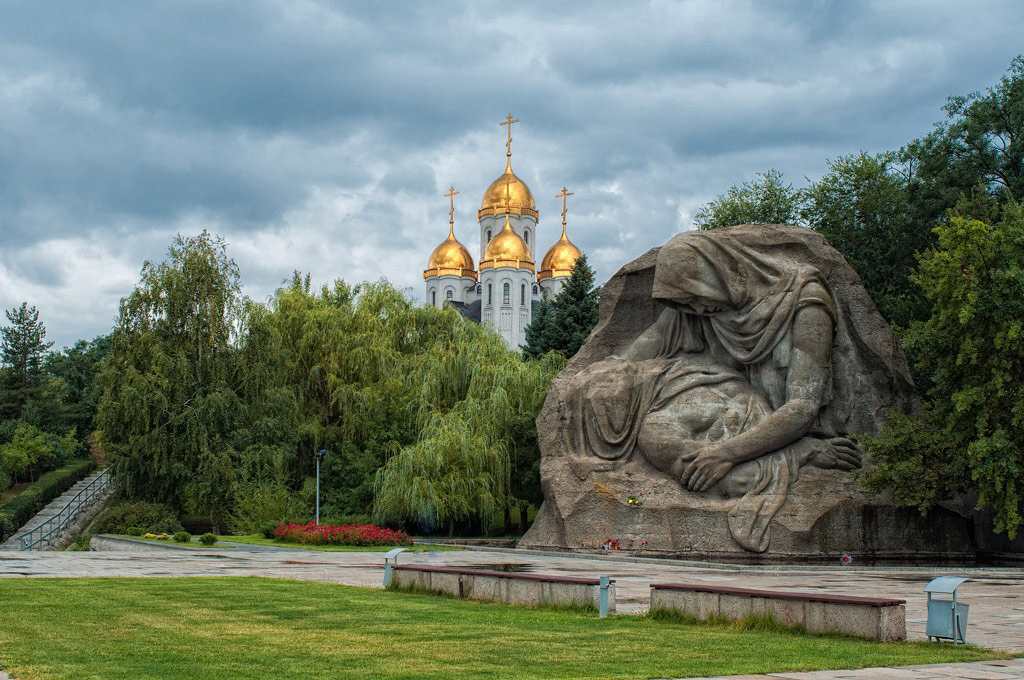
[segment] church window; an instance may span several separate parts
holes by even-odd
[[[528,228],[527,230],[524,230],[524,241],[528,246],[529,244],[529,240],[530,236]]]
[[[492,284],[488,284],[487,291],[488,289],[487,298],[487,304],[490,305],[492,304]]]
[[[434,306],[436,306],[436,291],[432,291],[432,297],[431,304]]]
[[[453,298],[453,291],[450,289],[446,291],[446,299],[448,300],[452,300]]]
[[[509,283],[503,283],[503,305],[510,305],[510,287]]]
[[[486,240],[488,243],[491,239],[491,230],[487,230],[486,235]]]
[[[526,297],[526,285],[522,283],[521,288],[521,305],[525,305],[526,301],[525,299]]]
[[[535,283],[532,288],[532,291],[533,295],[537,295],[538,293],[538,287]]]
[[[482,293],[482,285],[478,284],[476,287],[476,294],[479,295]]]

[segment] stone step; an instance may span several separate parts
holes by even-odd
[[[7,541],[0,545],[0,549],[11,550],[20,550],[20,542],[15,539],[20,535],[42,526],[55,517],[70,503],[74,501],[79,492],[88,487],[101,473],[96,473],[78,482],[62,495],[50,502],[13,534]],[[103,503],[110,492],[97,497],[87,504],[83,503],[76,508],[75,516],[95,508],[98,503]],[[74,515],[69,524],[65,527],[65,531],[73,528],[77,521]]]

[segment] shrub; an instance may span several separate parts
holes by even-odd
[[[172,533],[183,530],[181,524],[168,506],[157,503],[133,502],[118,504],[106,510],[97,518],[93,529],[94,533],[104,533],[125,534],[128,528],[141,527],[144,533]]]
[[[69,551],[89,551],[90,549],[91,533],[86,532],[77,536],[67,549]]]
[[[311,522],[304,524],[282,522],[275,528],[275,539],[313,545],[374,546],[412,546],[412,538],[403,532],[368,524],[348,524],[338,526]]]
[[[3,511],[0,515],[0,540],[14,532],[16,528],[12,515]]]
[[[287,490],[279,485],[268,484],[250,484],[238,487],[234,491],[234,506],[230,519],[230,523],[234,530],[243,534],[250,534],[259,531],[264,524],[277,521],[288,516],[296,504]]]
[[[0,517],[7,516],[7,521],[0,520],[0,541],[4,540],[26,522],[47,504],[72,487],[75,483],[88,475],[94,468],[92,461],[76,461],[61,468],[45,473],[36,481],[19,494],[10,499],[6,504],[0,507]]]
[[[211,533],[204,533],[199,537],[201,542],[205,545],[214,545],[217,541],[217,536]]]
[[[140,537],[147,533],[146,529],[143,527],[126,527],[121,534],[134,537]]]
[[[260,528],[260,532],[265,538],[270,539],[275,539],[275,531],[278,524],[277,522],[265,522]]]
[[[173,538],[175,542],[180,543],[189,543],[191,540],[191,534],[187,532],[183,531],[178,532],[174,533]]]

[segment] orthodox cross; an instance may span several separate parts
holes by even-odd
[[[507,157],[511,157],[510,145],[512,140],[511,133],[512,125],[516,123],[521,122],[517,119],[513,120],[512,116],[513,115],[509,113],[506,118],[505,122],[500,123],[501,126],[507,126],[507,130],[508,136],[506,144],[507,150]]]
[[[567,192],[567,188],[563,187],[561,194],[554,196],[557,198],[562,198],[563,203],[562,218],[562,224],[564,229],[566,223],[566,215],[567,211],[566,204],[566,198],[575,194],[573,193]]]
[[[453,219],[454,211],[454,195],[458,195],[460,192],[456,191],[453,185],[451,185],[449,193],[443,196],[450,198],[450,224],[453,230],[454,217]]]

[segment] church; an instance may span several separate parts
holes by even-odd
[[[427,304],[439,307],[450,304],[467,318],[491,327],[500,334],[511,349],[518,349],[526,343],[525,332],[543,295],[554,297],[561,290],[581,252],[568,238],[566,232],[566,197],[573,195],[564,188],[558,197],[563,201],[561,237],[545,252],[538,271],[535,266],[539,213],[530,189],[513,171],[511,165],[511,125],[518,122],[509,114],[501,125],[508,128],[506,147],[506,169],[484,192],[478,215],[481,251],[478,268],[468,250],[454,235],[454,197],[459,194],[452,186],[446,195],[450,200],[449,236],[431,254],[424,275]]]

